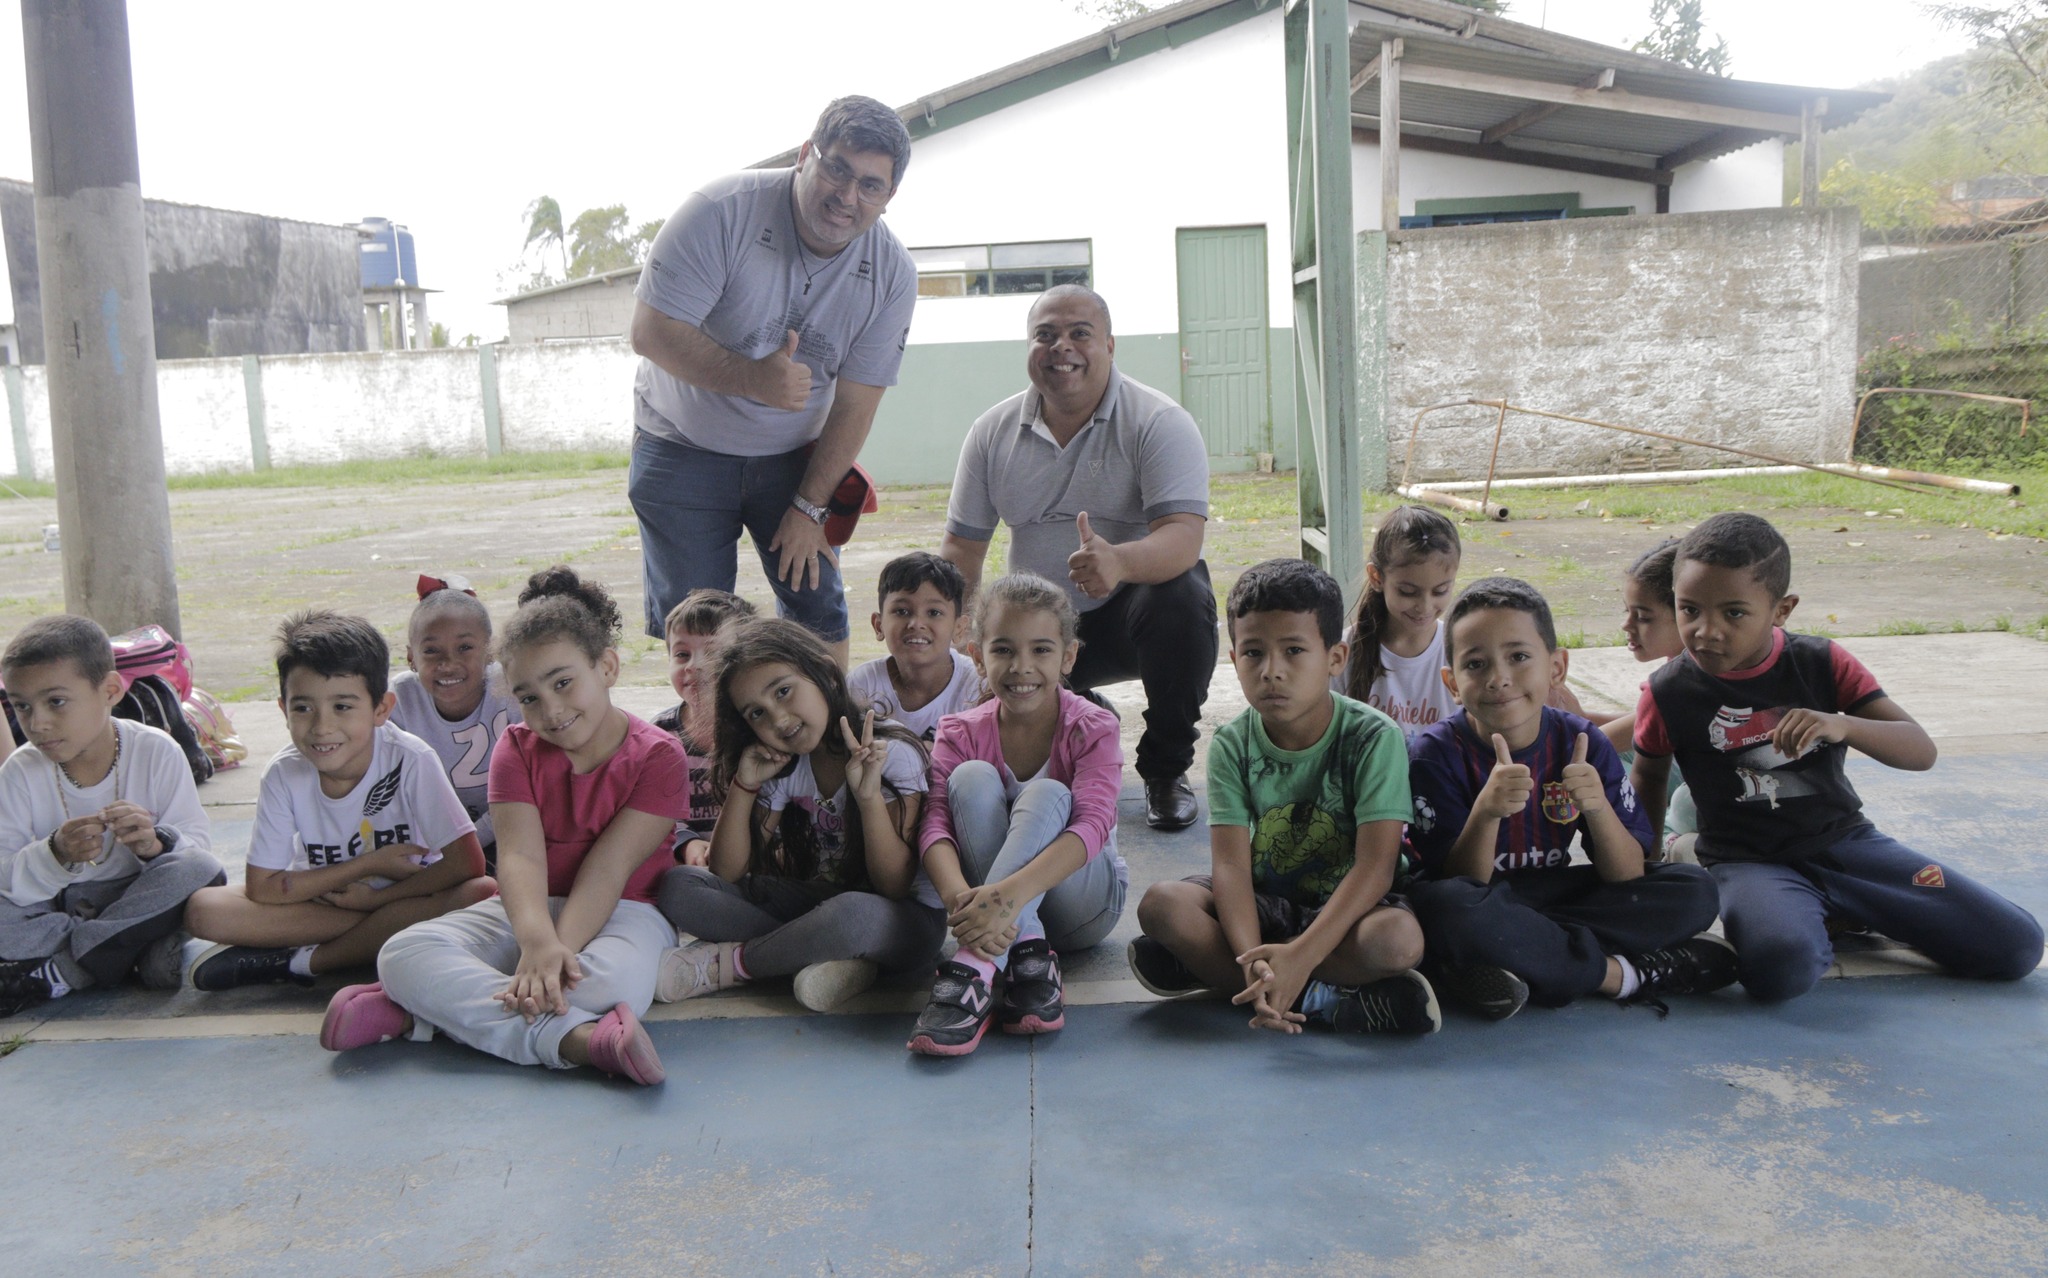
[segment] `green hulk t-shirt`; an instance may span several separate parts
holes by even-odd
[[[1283,750],[1272,744],[1256,710],[1249,709],[1215,731],[1208,753],[1209,824],[1250,829],[1254,890],[1285,897],[1309,908],[1324,904],[1354,864],[1358,826],[1380,820],[1405,821],[1411,813],[1407,753],[1401,729],[1385,714],[1342,695],[1332,694],[1335,709],[1329,726],[1317,744],[1300,751]]]

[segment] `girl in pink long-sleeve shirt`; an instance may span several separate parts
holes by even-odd
[[[940,720],[919,844],[933,905],[943,905],[959,949],[941,969],[908,1047],[927,1055],[958,1056],[974,1051],[993,1016],[1007,1033],[1032,1034],[1061,1029],[1065,1019],[1057,950],[1092,947],[1112,932],[1122,912],[1129,873],[1115,849],[1116,808],[1123,768],[1118,721],[1110,712],[1060,686],[1078,654],[1078,618],[1064,590],[1032,574],[1016,574],[986,585],[977,613],[974,655],[991,698],[971,710]]]

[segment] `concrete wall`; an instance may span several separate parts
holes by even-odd
[[[307,223],[226,210],[144,200],[154,327],[158,359],[276,353],[358,351],[365,347],[357,234],[352,227]],[[24,363],[41,364],[44,358],[32,185],[0,178],[0,232],[4,232],[7,274]]]
[[[2029,329],[2048,321],[2048,237],[2012,237],[1991,242],[1937,247],[1869,258],[1861,263],[1859,339],[1862,351],[1874,350],[1901,338],[1909,346],[1932,346],[1938,337],[1955,336],[1970,344],[1987,344],[2016,329]]]
[[[625,336],[629,330],[634,305],[635,273],[594,281],[506,304],[509,340],[515,344]]]
[[[1396,232],[1388,245],[1386,323],[1390,471],[1396,477],[1418,409],[1469,395],[1749,447],[1803,460],[1832,460],[1845,456],[1854,398],[1858,226],[1854,211],[1757,210]],[[1620,469],[1727,464],[1735,459],[1711,450],[1664,445],[1599,429],[1511,416],[1500,459],[1502,473],[1595,473]],[[1483,475],[1495,416],[1490,409],[1443,412],[1426,419],[1415,465],[1420,477]]]

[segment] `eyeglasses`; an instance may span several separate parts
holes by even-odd
[[[892,193],[892,186],[875,177],[859,177],[850,167],[837,157],[818,152],[817,157],[821,179],[832,186],[843,191],[850,186],[855,187],[855,196],[860,203],[872,207],[883,206]]]

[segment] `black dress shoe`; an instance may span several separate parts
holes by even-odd
[[[1197,801],[1184,773],[1170,778],[1151,778],[1144,781],[1147,825],[1162,831],[1176,831],[1192,825],[1200,815]]]

